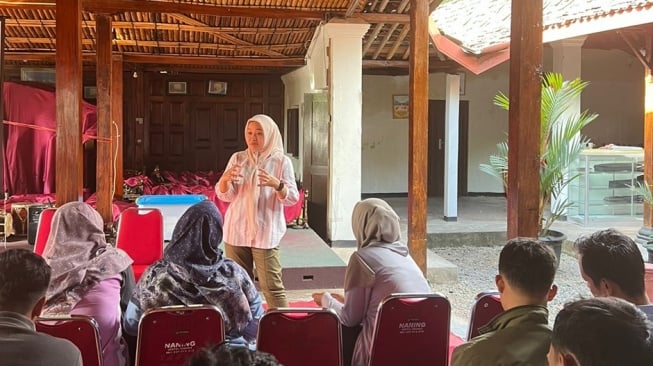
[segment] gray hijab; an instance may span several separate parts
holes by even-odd
[[[387,250],[404,257],[408,255],[408,247],[400,241],[400,230],[399,217],[388,203],[380,199],[371,198],[357,202],[353,210],[352,217],[352,229],[357,242],[357,251],[350,258],[345,277],[345,290],[357,287],[373,287],[375,276],[375,271],[369,264],[368,255],[376,249]]]
[[[49,314],[62,313],[68,313],[83,297],[91,288],[101,281],[110,277],[115,276],[129,267],[132,261],[126,253],[109,245],[106,241],[103,229],[103,220],[99,213],[88,204],[81,202],[70,202],[59,207],[53,217],[51,232],[47,240],[43,256],[52,269],[52,277],[47,291],[44,312]]]

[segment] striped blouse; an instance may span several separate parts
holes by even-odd
[[[245,195],[240,193],[240,185],[229,183],[227,192],[221,193],[218,187],[218,182],[214,188],[219,199],[230,203],[225,215],[223,228],[224,242],[234,246],[243,246],[264,249],[271,249],[277,246],[286,231],[286,223],[283,208],[285,206],[291,206],[297,203],[299,199],[299,193],[297,188],[292,163],[286,155],[278,155],[268,159],[261,167],[270,174],[281,180],[287,189],[287,193],[285,199],[280,199],[272,187],[261,187],[257,207],[258,230],[255,237],[251,242],[247,242],[245,226],[246,216]],[[240,151],[232,154],[225,171],[237,162],[244,161],[247,157],[246,151]]]

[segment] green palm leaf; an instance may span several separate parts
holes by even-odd
[[[542,80],[540,142],[540,205],[539,209],[540,235],[545,234],[552,224],[563,215],[572,202],[561,198],[570,182],[577,178],[579,174],[572,174],[566,170],[577,157],[589,141],[580,131],[599,116],[585,111],[577,115],[567,116],[566,112],[577,100],[588,83],[577,78],[566,82],[560,73],[546,73]],[[490,156],[488,164],[480,164],[480,170],[500,180],[507,190],[508,158],[508,142],[497,143],[497,153]],[[500,91],[494,98],[494,104],[503,109],[509,110],[510,102],[509,97]],[[552,199],[556,202],[551,208],[547,218],[543,214],[545,207],[551,206]]]

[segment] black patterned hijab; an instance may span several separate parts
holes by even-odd
[[[175,226],[171,240],[165,249],[163,258],[150,266],[141,277],[134,290],[132,300],[143,312],[151,308],[172,305],[210,304],[218,306],[225,316],[225,328],[242,330],[251,319],[248,296],[255,296],[257,290],[247,277],[247,273],[231,260],[225,259],[219,245],[222,241],[222,218],[213,202],[206,200],[192,206],[184,213]]]
[[[103,280],[117,275],[129,267],[132,261],[126,253],[107,244],[103,228],[103,220],[99,213],[88,204],[81,202],[71,202],[63,205],[57,209],[53,217],[51,229],[44,251],[43,256],[52,269],[52,278],[46,294],[46,303],[44,309],[45,314],[67,313],[77,304],[90,289]]]

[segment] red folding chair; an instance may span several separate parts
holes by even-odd
[[[102,366],[103,364],[99,330],[97,323],[91,316],[75,315],[74,316],[54,317],[38,317],[35,322],[37,331],[51,335],[55,337],[67,339],[77,346],[81,353],[84,366]]]
[[[162,258],[163,254],[163,218],[161,213],[158,209],[152,208],[143,208],[131,207],[121,213],[117,232],[116,243],[116,247],[125,251],[133,260],[132,268],[134,273],[135,281],[138,281],[140,277],[149,265]]]
[[[467,341],[479,335],[479,329],[490,322],[495,317],[504,311],[500,299],[498,291],[485,291],[477,295],[471,312],[470,321],[467,336]]]
[[[144,314],[139,323],[136,351],[136,366],[181,366],[197,350],[206,346],[222,342],[225,337],[222,312],[214,305],[191,305],[189,306],[168,306],[149,310]]]
[[[448,360],[450,317],[451,307],[447,298],[438,294],[403,294],[390,294],[379,306],[373,338],[370,361],[369,366],[391,366],[400,365],[423,366],[447,366]]]
[[[257,340],[257,350],[270,353],[276,357],[280,363],[286,366],[303,366],[307,365],[316,366],[342,366],[342,351],[341,346],[342,340],[340,320],[334,311],[327,309],[305,308],[277,308],[266,312],[260,319]]]
[[[34,254],[42,255],[48,238],[51,230],[52,219],[57,208],[47,208],[42,211],[39,217],[39,220],[37,228],[37,232],[34,247]]]

